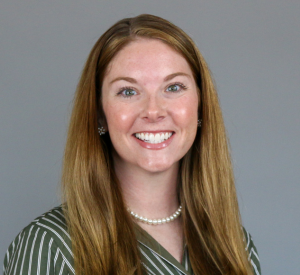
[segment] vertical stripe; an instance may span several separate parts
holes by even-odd
[[[56,267],[56,262],[58,258],[59,250],[57,247],[56,253],[54,259],[54,270]]]
[[[5,266],[7,267],[3,266],[3,270],[5,270],[6,274],[9,274],[11,269],[13,268],[12,262],[13,263],[16,257],[16,253],[12,254],[11,252],[11,257],[10,261],[8,258],[9,258],[7,255],[9,255],[11,247],[11,245],[7,250],[6,254],[6,260],[7,266]],[[18,247],[20,243],[20,241],[17,246]]]
[[[248,231],[247,234],[247,245],[245,249],[246,250],[250,249],[249,248],[250,240],[250,236]]]
[[[40,275],[41,262],[41,258],[44,241],[44,238],[47,232],[45,231],[42,236],[39,249],[38,258],[37,271],[37,275]]]
[[[23,234],[23,238],[22,236],[20,247],[18,249],[18,254],[17,259],[15,265],[14,274],[16,274],[16,269],[18,265],[20,255],[22,248],[23,243],[25,235],[26,234]]]
[[[48,251],[47,266],[47,270],[46,275],[49,275],[50,271],[50,266],[51,256],[51,252],[52,250],[51,249],[53,241],[53,238],[51,238],[48,246]]]
[[[6,260],[8,264],[10,262],[9,259],[10,258],[9,253],[9,249],[7,249],[6,256]],[[9,266],[4,267],[6,266],[4,264],[3,267],[3,274],[6,274],[6,269],[8,269]]]
[[[62,275],[65,263],[65,261],[63,261],[61,267],[59,274],[60,275]]]
[[[71,250],[70,248],[65,241],[61,235],[59,235],[57,231],[56,231],[52,228],[46,225],[42,224],[39,222],[37,222],[37,225],[41,226],[49,230],[55,234],[57,236],[67,249],[71,255],[73,255]]]
[[[188,264],[187,252],[188,254],[187,249],[185,249],[184,257],[185,259],[184,258],[185,264],[185,268],[188,272],[189,267]]]
[[[24,262],[26,254],[28,243],[31,233],[32,230],[34,226],[32,225],[28,234],[27,241],[26,239],[26,244],[24,250],[22,261],[21,267],[20,274],[22,274],[24,265]]]
[[[13,240],[12,247],[12,256],[14,254],[15,246],[15,242]]]
[[[35,234],[35,235],[31,248],[29,261],[28,274],[29,275],[31,274],[32,262],[32,257],[34,249],[37,236],[38,232],[39,232],[40,228],[38,228]]]

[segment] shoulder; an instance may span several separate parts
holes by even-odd
[[[245,249],[248,251],[249,255],[249,261],[250,261],[253,268],[254,272],[255,275],[261,275],[261,271],[260,262],[257,250],[254,244],[253,239],[249,232],[244,228],[243,229],[245,238],[245,242],[246,246]]]
[[[13,274],[54,274],[59,273],[61,274],[74,273],[73,264],[73,256],[71,246],[71,239],[67,229],[66,222],[61,205],[38,217],[22,230],[10,245],[6,253],[4,261],[4,275]]]

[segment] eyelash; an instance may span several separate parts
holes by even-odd
[[[174,93],[178,93],[182,91],[182,90],[186,90],[187,88],[184,84],[176,82],[174,83],[173,83],[167,86],[166,91],[169,92]],[[122,94],[127,90],[131,90],[135,92],[135,88],[128,86],[124,86],[126,87],[122,87],[117,94],[118,95],[123,96],[125,98],[130,98],[134,95],[128,95]],[[176,85],[180,87],[181,88],[177,91],[167,91],[167,89],[171,86],[176,86]]]
[[[131,90],[135,92],[136,92],[135,89],[135,88],[127,86],[120,88],[119,92],[116,94],[122,96],[125,98],[130,98],[134,95],[126,95],[122,93],[125,92],[127,90]]]
[[[169,91],[169,92],[174,93],[178,93],[182,91],[182,90],[186,90],[187,88],[184,84],[176,82],[174,83],[173,83],[167,86],[166,90],[171,86],[176,86],[176,85],[180,87],[181,88],[177,91],[172,91],[174,92]]]

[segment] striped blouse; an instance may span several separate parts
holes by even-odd
[[[67,230],[65,219],[61,207],[57,207],[37,218],[33,222],[23,229],[11,244],[8,249],[5,256],[3,270],[3,275],[34,275],[51,275],[55,274],[64,275],[68,275],[75,274],[73,256],[71,248],[71,240]],[[173,275],[191,275],[193,274],[189,260],[187,248],[184,252],[182,263],[180,263],[156,241],[146,232],[137,231],[137,238],[141,255],[142,263],[147,274],[157,275],[158,274],[162,275],[166,274]],[[260,275],[260,265],[257,252],[250,235],[245,230],[245,241],[246,249],[249,253],[249,259],[253,267],[254,275]]]

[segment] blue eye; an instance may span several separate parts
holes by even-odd
[[[168,86],[166,90],[169,92],[179,92],[183,89],[184,90],[187,88],[182,84],[173,84],[169,86]]]
[[[136,92],[134,90],[130,89],[126,89],[125,91],[124,89],[124,93],[123,91],[124,95],[128,96],[132,96],[136,94]]]
[[[122,89],[118,94],[120,94],[125,97],[130,97],[136,95],[137,93],[134,89],[127,87],[123,88]]]

